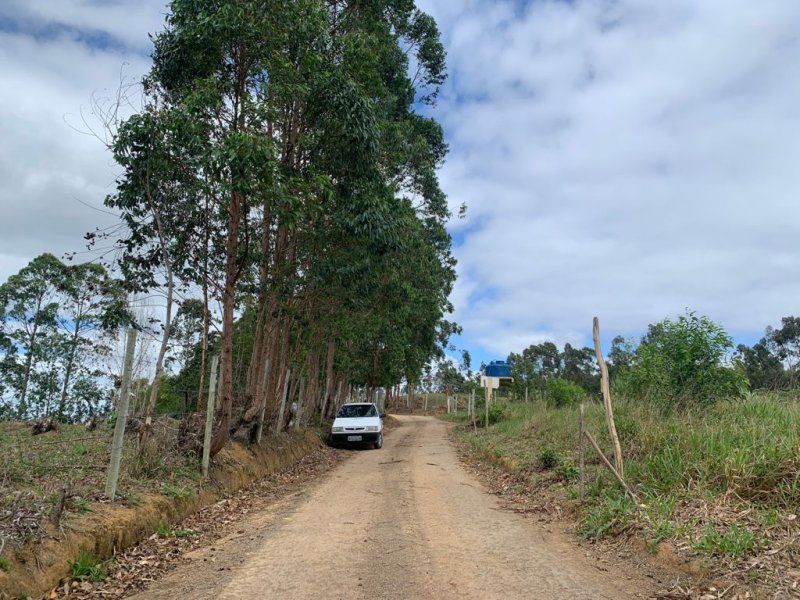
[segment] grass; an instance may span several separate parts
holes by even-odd
[[[192,493],[192,488],[185,485],[174,484],[167,482],[161,484],[160,492],[165,496],[175,498],[180,498],[188,496]]]
[[[738,557],[743,557],[753,550],[756,544],[755,534],[745,527],[741,527],[734,522],[727,531],[720,532],[712,522],[707,522],[704,527],[700,536],[692,540],[691,544],[695,549],[707,554],[715,554],[730,555]]]
[[[7,559],[0,557],[0,571],[7,572],[9,572],[11,568],[11,564],[10,563]]]
[[[706,408],[668,414],[654,405],[622,400],[615,401],[616,424],[625,459],[626,479],[642,500],[643,509],[628,500],[587,443],[586,447],[587,473],[586,497],[581,506],[580,536],[591,539],[617,535],[634,527],[641,528],[651,549],[666,539],[680,539],[700,554],[745,557],[763,548],[756,530],[780,524],[782,516],[794,511],[800,492],[800,401],[761,393],[745,400],[721,402]],[[475,435],[471,425],[458,428],[460,440],[479,457],[503,456],[522,473],[532,473],[540,484],[558,488],[565,499],[576,499],[578,406],[555,409],[541,402],[510,402],[502,405],[503,419]],[[610,449],[603,408],[599,402],[586,402],[586,427],[595,437],[602,448]],[[465,420],[465,416],[449,416],[451,420]],[[737,514],[750,515],[737,521]]]
[[[173,528],[168,524],[160,521],[153,530],[159,537],[166,538],[174,537],[175,538],[187,538],[198,534],[197,532],[191,529]]]
[[[63,486],[68,486],[70,496],[67,507],[73,516],[92,511],[92,503],[104,490],[113,430],[109,423],[102,423],[92,432],[80,424],[60,424],[57,431],[32,436],[29,422],[0,422],[0,496],[0,510],[23,511],[26,517],[35,518],[42,522],[48,518],[61,495]],[[139,505],[145,493],[159,492],[172,497],[181,497],[190,493],[200,478],[197,460],[182,455],[175,448],[178,425],[170,419],[160,418],[155,421],[154,439],[159,451],[157,460],[149,460],[145,468],[137,457],[136,434],[126,435],[123,448],[122,468],[118,485],[119,493],[132,506]],[[31,532],[8,521],[0,524],[0,534],[13,544],[19,545],[32,541]]]
[[[92,512],[90,504],[88,500],[79,496],[76,496],[70,499],[73,506],[78,513],[83,513]]]
[[[89,580],[93,582],[103,581],[107,575],[107,562],[103,561],[99,561],[90,555],[81,553],[75,562],[71,563],[70,568],[70,574],[74,579],[83,580]]]

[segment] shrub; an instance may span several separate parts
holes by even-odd
[[[552,378],[547,381],[547,395],[548,403],[556,407],[562,407],[574,405],[586,397],[586,393],[584,389],[575,383],[571,381],[559,378]]]
[[[732,338],[717,324],[706,317],[700,317],[688,311],[675,321],[667,319],[649,326],[648,332],[635,352],[632,366],[620,372],[617,387],[628,395],[655,400],[670,408],[681,406],[691,403],[707,403],[725,397],[743,397],[747,391],[747,379],[740,370],[726,366],[724,362],[726,356],[733,348]]]
[[[489,405],[489,425],[493,425],[504,419],[505,414],[505,407],[500,403],[495,401]],[[475,410],[480,426],[485,426],[486,415],[485,402],[476,402]]]
[[[556,451],[549,447],[544,449],[539,453],[538,460],[540,467],[544,470],[552,470],[560,464],[560,458],[556,452]]]

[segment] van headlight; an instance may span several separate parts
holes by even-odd
[[[366,425],[365,430],[371,432],[376,432],[378,431],[378,427],[376,426],[367,426]]]
[[[341,432],[345,429],[342,427],[332,427],[332,432]]]

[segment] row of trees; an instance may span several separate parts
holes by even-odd
[[[28,418],[54,415],[62,419],[82,419],[97,412],[106,404],[110,393],[109,364],[119,325],[130,320],[125,301],[125,293],[121,282],[110,277],[105,268],[97,264],[66,265],[52,255],[45,254],[36,258],[0,286],[0,418]]]
[[[120,212],[127,231],[117,241],[125,282],[141,293],[159,288],[167,299],[163,338],[147,411],[151,414],[157,404],[174,326],[172,312],[176,294],[200,296],[191,309],[194,330],[201,315],[199,339],[185,359],[181,375],[202,395],[212,344],[220,351],[220,416],[211,451],[216,454],[236,427],[250,427],[265,401],[268,418],[280,421],[279,403],[289,370],[293,375],[290,387],[315,409],[348,384],[371,388],[418,380],[425,365],[438,353],[455,326],[444,319],[455,274],[445,222],[450,213],[435,174],[447,151],[440,126],[414,109],[432,106],[445,75],[444,54],[435,22],[408,0],[303,0],[295,2],[173,0],[165,31],[154,39],[153,67],[143,84],[144,109],[122,123],[108,123],[114,131],[111,151],[123,170],[116,191],[105,203]],[[219,302],[219,336],[213,337],[210,305]]]
[[[426,365],[439,355],[456,326],[445,318],[456,270],[445,222],[451,215],[435,174],[447,151],[440,126],[418,110],[431,111],[445,74],[444,52],[435,22],[408,0],[302,0],[295,2],[172,0],[165,30],[154,38],[153,67],[142,83],[142,110],[119,122],[117,106],[105,111],[111,151],[121,170],[116,190],[104,203],[120,213],[122,226],[112,231],[87,233],[90,247],[114,246],[107,262],[122,275],[116,282],[98,265],[65,266],[52,256],[41,257],[4,285],[2,352],[6,411],[17,418],[50,414],[79,419],[111,395],[111,369],[95,368],[108,356],[122,324],[131,324],[160,336],[151,383],[134,385],[148,420],[161,404],[201,410],[212,354],[220,353],[219,409],[212,450],[215,454],[237,428],[251,429],[261,411],[278,427],[288,416],[278,412],[284,392],[306,401],[306,419],[354,386],[372,389],[421,380]],[[125,294],[165,298],[155,327],[126,310]],[[92,379],[94,405],[78,390]],[[26,292],[23,279],[34,277],[42,289]],[[60,370],[57,379],[46,380],[55,364]]]
[[[638,342],[618,336],[613,339],[606,357],[613,386],[617,394],[656,401],[671,406],[708,402],[721,398],[742,396],[749,390],[764,389],[769,390],[794,389],[800,381],[800,318],[784,317],[780,328],[768,327],[764,337],[751,347],[741,344],[734,349],[733,340],[718,324],[703,316],[688,311],[674,320],[667,319],[648,326],[647,332]],[[547,399],[558,406],[599,392],[599,373],[593,348],[575,348],[567,342],[561,351],[554,343],[548,341],[528,346],[520,353],[510,353],[507,359],[514,381],[506,388],[518,399],[528,394]],[[442,360],[431,380],[439,390],[466,391],[477,384],[479,374],[472,374],[467,354],[460,365]]]

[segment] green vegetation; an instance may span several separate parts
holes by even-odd
[[[163,495],[168,497],[179,498],[185,497],[191,494],[192,490],[190,487],[182,485],[176,485],[165,482],[161,484],[160,490]]]
[[[90,555],[82,552],[78,557],[75,562],[71,563],[70,568],[70,574],[73,578],[81,580],[87,580],[95,582],[103,581],[106,578],[108,565],[107,562],[99,561]]]
[[[556,377],[548,380],[546,384],[547,394],[547,400],[552,406],[559,407],[573,405],[578,403],[586,397],[586,391],[581,386],[574,382],[566,379]]]
[[[0,512],[24,507],[26,513],[41,520],[47,519],[60,498],[63,486],[67,483],[69,490],[66,518],[73,518],[78,514],[92,512],[91,498],[104,488],[111,432],[107,423],[99,423],[94,431],[88,432],[82,424],[61,424],[56,432],[32,437],[29,426],[21,422],[0,422],[0,474],[4,482],[0,495]],[[184,455],[178,449],[177,422],[164,416],[154,421],[154,436],[162,450],[159,461],[153,463],[153,468],[147,477],[143,477],[138,468],[136,436],[126,436],[124,441],[121,478],[120,483],[124,491],[120,495],[131,506],[138,505],[142,493],[164,490],[175,495],[190,489],[197,483],[199,476],[195,459]],[[31,534],[23,527],[17,528],[9,523],[3,533],[10,536],[9,542],[20,543],[32,541]]]
[[[648,331],[633,354],[630,366],[622,369],[616,380],[616,389],[628,397],[644,398],[671,408],[693,403],[706,403],[723,398],[742,397],[747,389],[747,379],[741,371],[723,364],[726,356],[733,348],[733,340],[720,326],[706,317],[700,317],[690,311],[673,321],[668,319],[649,326]]]
[[[11,567],[10,562],[5,558],[0,557],[0,570],[1,570],[5,572],[9,572]]]
[[[626,478],[644,505],[638,508],[629,500],[587,443],[587,485],[579,532],[588,539],[618,534],[632,527],[640,527],[652,548],[665,539],[680,537],[701,553],[743,556],[762,547],[753,528],[773,526],[795,508],[800,492],[800,401],[758,393],[742,400],[723,400],[689,410],[664,413],[662,406],[640,401],[616,400],[615,411],[626,463]],[[502,455],[510,460],[520,474],[532,473],[534,484],[544,486],[565,499],[577,499],[577,448],[578,408],[573,406],[555,409],[542,401],[505,403],[502,408],[504,419],[476,434],[469,425],[459,429],[459,439],[479,457]],[[586,426],[604,448],[610,448],[602,405],[594,401],[586,405]],[[714,507],[753,516],[741,523],[701,519],[688,508],[706,505],[713,518]]]
[[[178,528],[174,528],[168,524],[163,522],[159,522],[154,529],[154,533],[161,537],[166,538],[172,537],[179,538],[184,538],[191,537],[197,534],[197,532],[191,529]]]
[[[740,527],[735,523],[730,526],[727,531],[720,533],[712,522],[707,522],[702,531],[701,535],[691,541],[692,547],[707,554],[725,554],[738,557],[742,557],[751,551],[755,545],[755,535],[746,528]]]
[[[82,420],[105,410],[107,377],[102,368],[104,359],[110,355],[114,332],[128,317],[122,283],[112,278],[103,266],[95,264],[66,265],[51,254],[42,254],[0,285],[0,419],[54,417],[63,421]]]

